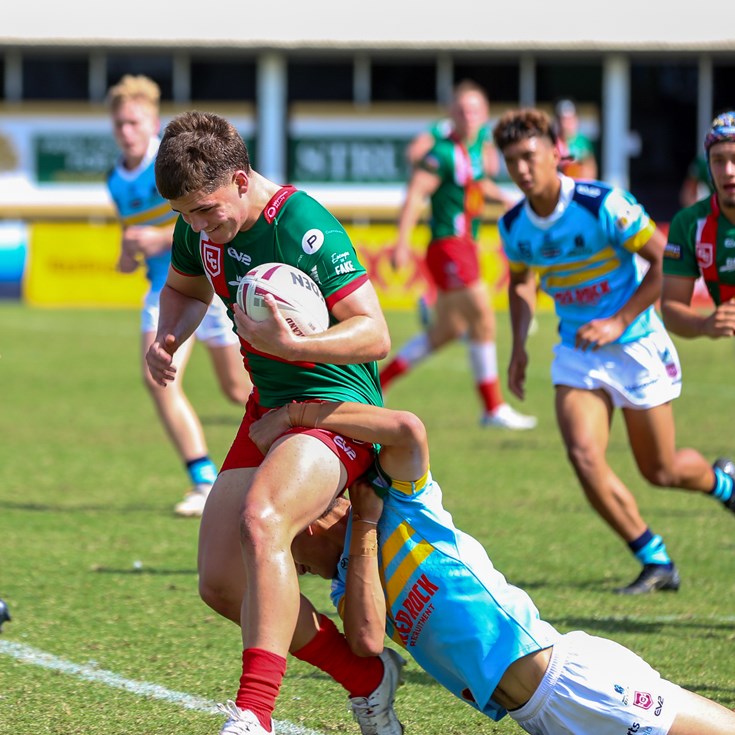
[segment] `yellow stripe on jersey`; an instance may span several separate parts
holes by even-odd
[[[656,228],[656,223],[649,219],[649,224],[624,243],[624,247],[630,252],[637,253],[650,239],[653,235]]]
[[[383,583],[388,601],[396,600],[411,577],[424,560],[434,552],[434,547],[422,540],[415,544],[393,572],[390,578],[385,578]],[[405,548],[409,543],[415,532],[408,523],[402,522],[381,546],[382,564],[382,572],[384,576],[386,570],[399,551]]]
[[[424,489],[428,480],[429,472],[429,468],[427,471],[418,481],[404,481],[392,480],[392,487],[402,493],[408,495],[412,495]]]
[[[615,251],[612,247],[608,246],[597,253],[587,258],[581,260],[555,264],[547,267],[537,267],[536,269],[540,275],[544,276],[550,273],[565,273],[571,271],[576,271],[580,269],[599,262],[607,261],[616,257]]]
[[[144,224],[153,220],[169,215],[164,222],[158,223],[153,226],[166,226],[179,215],[171,209],[169,204],[166,202],[158,206],[158,207],[123,218],[123,226],[130,226],[140,224]]]
[[[573,286],[595,280],[619,268],[620,262],[616,256],[615,258],[595,268],[589,268],[583,269],[565,276],[550,276],[546,279],[545,284],[547,288],[560,288]]]
[[[515,273],[522,273],[528,270],[529,266],[525,263],[521,262],[508,261],[509,270]]]

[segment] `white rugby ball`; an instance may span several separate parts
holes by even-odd
[[[264,321],[270,313],[263,298],[268,294],[272,294],[279,310],[295,334],[306,335],[325,331],[329,325],[329,314],[324,297],[319,288],[312,278],[301,270],[283,263],[266,263],[255,267],[246,274],[238,286],[237,302],[249,317],[257,321]]]

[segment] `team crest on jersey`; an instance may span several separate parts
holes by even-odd
[[[635,691],[634,694],[633,705],[648,710],[653,704],[653,699],[650,693],[644,692]]]
[[[218,246],[210,241],[204,241],[202,244],[202,259],[205,267],[209,275],[213,278],[219,276],[222,271],[222,248]]]
[[[699,266],[706,269],[712,265],[714,257],[714,249],[713,244],[701,242],[696,245],[696,256]]]

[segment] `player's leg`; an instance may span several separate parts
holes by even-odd
[[[690,691],[681,689],[677,698],[679,710],[667,735],[732,735],[735,731],[735,712],[734,712],[715,702]]]
[[[306,434],[289,434],[277,441],[253,476],[243,496],[239,517],[240,549],[245,571],[243,602],[240,615],[243,643],[242,675],[230,720],[223,727],[222,733],[237,733],[241,717],[249,718],[254,714],[264,731],[272,732],[272,714],[286,667],[286,657],[296,629],[300,607],[298,576],[291,552],[291,544],[295,535],[321,514],[347,481],[347,471],[336,455],[321,440]]]
[[[255,467],[225,470],[220,473],[210,494],[200,523],[198,557],[199,593],[204,602],[219,614],[239,625],[245,590],[245,567],[243,561],[240,540],[240,515],[244,497],[256,471]]]
[[[671,402],[645,410],[623,409],[630,443],[637,464],[643,476],[652,484],[659,487],[669,487],[700,492],[710,494],[727,505],[733,494],[733,478],[721,470],[717,471],[698,451],[690,448],[677,449],[673,410]]]
[[[432,353],[465,334],[467,327],[467,322],[457,302],[461,300],[457,292],[439,292],[435,303],[434,318],[426,330],[415,335],[402,345],[394,356],[380,371],[381,388],[385,391],[395,379],[409,372]]]
[[[152,399],[160,420],[188,472],[193,488],[175,508],[177,514],[188,516],[200,516],[206,497],[217,475],[217,468],[210,459],[202,427],[197,415],[183,390],[183,377],[194,343],[192,339],[187,340],[176,352],[174,362],[177,368],[177,375],[175,380],[164,388],[159,385],[153,380],[144,357],[155,338],[155,333],[151,331],[142,333],[141,344],[141,367],[144,383]]]
[[[244,405],[252,389],[252,384],[243,365],[239,340],[232,329],[232,324],[221,301],[216,297],[195,333],[196,338],[206,344],[221,391],[233,403]]]
[[[526,430],[534,428],[538,422],[535,417],[521,414],[506,403],[503,397],[498,372],[495,312],[491,305],[488,290],[485,283],[478,279],[463,289],[451,292],[455,297],[455,308],[461,315],[468,325],[468,349],[475,387],[483,407],[482,424],[516,430]]]
[[[661,589],[677,589],[679,585],[678,572],[669,556],[662,538],[651,531],[641,516],[634,496],[608,465],[606,455],[613,407],[609,396],[602,390],[586,390],[556,385],[556,407],[557,419],[570,461],[590,504],[624,542],[642,565],[641,573],[631,584],[615,591],[626,594],[638,594]]]

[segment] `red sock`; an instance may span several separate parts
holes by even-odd
[[[292,653],[295,657],[316,667],[329,675],[346,689],[351,697],[365,697],[372,693],[379,685],[384,674],[382,661],[377,656],[365,657],[357,656],[350,648],[345,637],[328,617],[321,615],[319,632],[310,642],[297,651]]]
[[[410,363],[402,357],[396,357],[384,368],[380,372],[380,376],[381,387],[384,391],[393,380],[407,372],[410,368]]]
[[[499,380],[496,377],[495,379],[477,384],[477,388],[486,411],[488,413],[493,411],[504,402],[502,396]]]
[[[259,648],[251,648],[243,651],[243,671],[237,696],[235,702],[240,709],[252,711],[266,730],[272,731],[272,714],[275,708],[275,703],[286,668],[286,659],[274,653]]]

